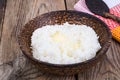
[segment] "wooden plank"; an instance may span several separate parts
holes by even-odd
[[[21,54],[18,56],[17,57],[13,62],[14,63],[13,66],[11,63],[3,64],[8,66],[4,66],[7,67],[6,71],[10,70],[8,71],[10,72],[11,69],[13,71],[11,73],[4,73],[3,72],[4,76],[2,74],[2,78],[5,77],[6,79],[5,74],[9,74],[9,75],[6,80],[75,80],[73,76],[57,76],[50,74],[40,72],[37,68],[28,61],[24,56],[24,55]],[[3,80],[5,80],[4,78]],[[11,67],[12,66],[12,69]]]
[[[67,5],[67,9],[70,10],[74,10],[74,6],[76,2],[77,3],[78,0],[66,0]]]
[[[6,4],[6,0],[0,0],[0,44],[1,44],[1,38],[3,25],[3,21],[5,13]],[[0,47],[0,51],[1,53],[1,49]],[[0,46],[1,46],[1,45],[0,45]]]
[[[24,24],[30,20],[30,19],[43,13],[55,10],[59,10],[64,9],[64,1],[60,0],[56,1],[57,0],[30,0],[32,1],[26,0],[23,1],[19,0],[8,0],[6,10],[4,22],[3,27],[3,32],[2,36],[3,36],[1,40],[2,49],[2,53],[4,53],[3,56],[4,56],[3,58],[3,62],[6,62],[12,60],[20,50],[19,51],[17,40],[17,36],[19,32],[19,31]],[[54,1],[54,5],[53,3]],[[59,5],[60,4],[62,5]]]
[[[106,57],[102,60],[104,61],[102,61],[96,65],[96,66],[89,70],[85,72],[79,74],[78,76],[78,80],[120,80],[120,46],[117,42],[112,40],[112,42],[111,46],[108,51]]]
[[[36,67],[29,63],[29,62],[22,54],[21,50],[19,48],[17,41],[17,37],[22,26],[32,18],[37,16],[43,13],[55,10],[60,10],[65,9],[64,2],[63,0],[8,0],[7,3],[6,10],[3,27],[1,42],[1,50],[2,50],[0,54],[1,55],[0,59],[0,80],[51,80],[49,79],[56,80],[74,80],[74,75],[72,76],[63,76],[63,77],[51,75],[52,74],[41,73]]]
[[[5,14],[6,2],[8,0],[0,0],[0,53],[1,53],[2,53],[1,40],[1,38],[3,27],[4,16]],[[1,59],[2,55],[0,54],[0,60],[1,62]]]

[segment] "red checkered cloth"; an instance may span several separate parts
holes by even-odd
[[[118,23],[112,20],[113,19],[104,18],[100,16],[96,15],[91,12],[90,12],[85,3],[85,0],[79,0],[74,6],[75,10],[80,11],[91,14],[99,18],[105,22],[108,26],[112,33],[113,38],[114,38],[120,42],[120,23]],[[106,3],[110,5],[109,8],[110,8],[110,13],[114,14],[115,15],[120,17],[120,0],[117,2],[117,0],[115,4],[117,5],[115,5],[111,7],[112,4],[113,4],[114,3],[113,2]],[[105,1],[107,2],[109,0]],[[112,3],[111,5],[110,4],[111,3]],[[116,3],[117,3],[118,4],[116,4]],[[118,27],[119,27],[119,28],[118,29]]]

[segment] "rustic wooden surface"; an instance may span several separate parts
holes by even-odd
[[[19,30],[21,29],[23,25],[31,19],[43,13],[56,10],[64,10],[65,8],[64,0],[0,0],[0,80],[120,80],[120,43],[119,43],[114,40],[110,41],[112,42],[111,46],[108,51],[104,59],[100,62],[94,67],[85,72],[70,76],[56,76],[49,74],[45,73],[41,73],[36,67],[29,63],[29,62],[24,56],[19,48],[17,41],[17,35],[19,34]],[[74,4],[79,0],[66,0],[67,8],[68,9],[73,9]]]

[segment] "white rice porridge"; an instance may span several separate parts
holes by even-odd
[[[96,53],[101,47],[99,42],[98,39],[99,38],[93,29],[88,26],[84,25],[69,24],[67,22],[62,25],[57,25],[59,24],[53,25],[48,25],[44,26],[41,28],[36,29],[33,33],[31,39],[31,46],[34,59],[35,58],[41,61],[42,61],[55,64],[71,64],[85,61],[90,59],[96,56]]]

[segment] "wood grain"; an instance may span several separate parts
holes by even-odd
[[[74,10],[74,6],[76,2],[77,3],[78,0],[66,0],[67,5],[67,9],[70,10]]]
[[[4,18],[6,5],[6,0],[0,0],[0,43],[1,41],[1,37],[2,33],[3,23],[4,19],[3,21]]]
[[[2,46],[1,46],[1,35],[2,35],[2,30],[3,30],[4,16],[5,15],[5,8],[6,8],[6,0],[0,0],[0,53],[2,53]],[[0,59],[3,56],[0,54]],[[1,60],[1,59],[0,60]]]
[[[16,54],[20,53],[20,51],[18,47],[17,40],[17,36],[19,32],[19,31],[25,23],[29,21],[30,19],[39,15],[43,13],[55,10],[59,10],[64,9],[64,1],[60,0],[56,1],[57,0],[30,0],[32,1],[27,0],[21,1],[23,0],[8,0],[6,10],[4,22],[3,26],[3,30],[1,42],[2,48],[2,53],[5,53],[3,54],[2,55],[2,62],[6,62],[11,61],[16,57]],[[54,1],[54,6],[53,4]],[[60,4],[62,5],[57,5]]]
[[[78,80],[120,80],[120,46],[116,41],[112,40],[112,42],[111,46],[108,51],[107,54],[103,60],[94,67],[91,69],[83,73],[79,73],[78,78]]]
[[[28,61],[24,56],[18,46],[17,39],[19,32],[23,25],[28,22],[32,18],[44,13],[47,12],[55,10],[60,10],[65,9],[64,0],[8,0],[6,5],[6,0],[0,0],[0,36],[1,40],[0,47],[0,80],[120,80],[120,44],[114,40],[111,41],[111,46],[108,51],[104,59],[100,62],[94,67],[84,72],[71,76],[56,76],[49,74],[40,72],[37,68]],[[67,4],[67,8],[70,9],[68,10],[73,9],[74,4],[79,0],[66,0]],[[1,34],[2,32],[2,36],[1,38]]]
[[[26,59],[19,48],[17,41],[17,37],[22,26],[26,23],[31,19],[37,16],[46,12],[57,10],[61,10],[65,9],[64,2],[63,0],[8,0],[7,3],[5,15],[4,20],[3,28],[2,33],[1,44],[0,65],[0,80],[74,80],[74,75],[72,76],[63,76],[63,77],[51,75],[46,73],[41,73],[34,65],[30,64],[28,60],[26,60]]]

